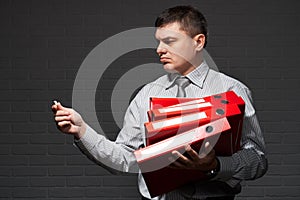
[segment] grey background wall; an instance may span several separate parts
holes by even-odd
[[[189,4],[199,7],[209,20],[210,36],[207,50],[214,59],[220,70],[242,81],[252,89],[255,103],[264,133],[268,151],[269,169],[266,175],[257,181],[245,181],[243,190],[238,199],[252,200],[263,199],[268,200],[278,199],[295,200],[300,198],[300,153],[299,144],[300,140],[299,129],[299,55],[299,1],[270,1],[236,1],[232,0],[226,1],[160,1],[156,0],[130,1],[121,0],[99,1],[69,0],[0,0],[0,138],[0,199],[124,199],[128,200],[139,199],[135,175],[112,175],[83,156],[72,144],[72,137],[61,134],[56,130],[50,108],[53,99],[58,99],[66,105],[71,105],[72,89],[77,71],[86,55],[97,45],[108,37],[128,29],[145,26],[152,26],[157,15],[165,8],[180,4]],[[137,51],[123,56],[114,64],[116,68],[106,74],[106,81],[114,80],[119,65],[127,66],[131,63],[146,63],[150,61],[157,61],[153,51]],[[106,120],[110,138],[115,139],[117,129],[113,121]],[[98,102],[109,102],[104,90],[96,95]],[[98,103],[97,108],[98,118],[105,118],[105,108]]]

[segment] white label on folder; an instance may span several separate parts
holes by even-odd
[[[141,160],[149,158],[159,154],[165,152],[176,149],[177,148],[186,144],[188,144],[205,137],[207,134],[205,130],[208,125],[214,127],[213,132],[209,133],[210,137],[216,134],[229,129],[230,127],[226,118],[222,118],[203,126],[193,129],[182,134],[177,135],[172,137],[165,140],[149,146],[140,151],[140,154],[138,160]]]
[[[157,143],[154,145],[144,149],[141,153],[142,156],[141,159],[144,159],[152,156],[164,151],[167,151],[186,143],[188,143],[192,141],[192,139],[196,138],[196,133],[200,132],[199,131],[198,128],[194,129],[189,131],[184,134],[176,135],[176,140],[172,138],[170,141],[170,139],[166,140],[163,142]]]
[[[192,104],[196,104],[205,102],[205,100],[203,99],[197,99],[199,100],[195,100],[182,103],[177,104],[170,106],[168,106],[168,108],[180,106],[183,106]]]
[[[183,106],[178,106],[169,108],[165,108],[159,109],[159,112],[162,113],[171,112],[178,111],[187,110],[200,108],[207,107],[211,106],[211,103],[207,102],[205,103],[201,103],[189,105]]]
[[[162,121],[152,123],[154,129],[159,129],[163,127],[166,127],[174,125],[179,124],[186,122],[193,121],[201,119],[207,118],[207,116],[205,112],[200,112],[193,114],[185,115],[171,119],[164,120]]]

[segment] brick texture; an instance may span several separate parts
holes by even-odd
[[[298,200],[300,196],[300,138],[299,104],[300,82],[299,78],[300,44],[299,12],[300,4],[298,0],[258,1],[215,0],[211,1],[181,1],[135,0],[131,1],[115,0],[108,1],[60,0],[0,0],[0,7],[0,137],[0,199],[90,199],[101,199],[106,200],[117,199],[134,200],[141,199],[137,188],[136,175],[112,175],[104,169],[91,162],[72,145],[72,137],[60,134],[54,125],[50,107],[52,100],[57,99],[70,107],[72,103],[72,91],[77,72],[81,64],[90,51],[108,37],[129,29],[146,26],[152,26],[157,15],[165,8],[180,4],[189,4],[199,7],[208,19],[210,34],[207,50],[218,66],[219,70],[240,80],[251,88],[258,114],[264,133],[268,151],[269,170],[263,178],[253,181],[246,181],[242,191],[237,198],[243,200]],[[116,137],[118,128],[109,110],[112,85],[128,70],[137,65],[158,61],[153,50],[138,50],[119,57],[105,73],[96,95],[97,116],[111,139]]]

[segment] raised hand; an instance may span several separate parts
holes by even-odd
[[[63,106],[59,103],[55,102],[56,103],[52,106],[52,110],[54,114],[54,118],[57,126],[60,131],[64,133],[73,135],[78,139],[80,139],[84,134],[86,130],[86,125],[79,113],[77,113],[74,109],[65,107]]]

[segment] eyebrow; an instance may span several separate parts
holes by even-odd
[[[162,40],[169,39],[178,39],[176,37],[168,36],[169,37],[162,38]]]
[[[163,40],[161,41],[173,39],[174,41],[174,39],[178,39],[178,38],[170,36],[168,36],[160,39]],[[155,39],[160,40],[158,38]]]

